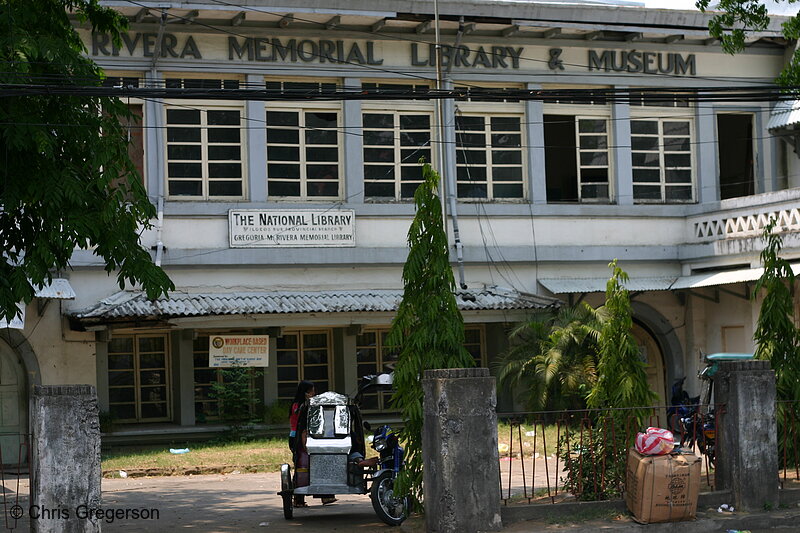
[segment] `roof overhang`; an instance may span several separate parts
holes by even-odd
[[[35,287],[35,297],[51,299],[64,299],[68,300],[75,299],[76,295],[75,291],[69,283],[67,279],[59,278],[53,278],[50,283],[47,283],[38,288]]]
[[[754,281],[760,278],[764,271],[764,268],[751,268],[749,269],[741,269],[719,272],[711,272],[686,276],[677,279],[670,289],[674,290],[700,288],[733,284],[738,283]],[[795,275],[800,274],[800,263],[790,265]]]
[[[94,324],[129,321],[164,320],[176,318],[242,315],[258,315],[323,313],[395,312],[402,298],[403,290],[353,290],[349,291],[275,291],[187,293],[178,291],[152,301],[142,291],[122,291],[102,300],[94,306],[69,313],[71,318],[86,326]],[[497,287],[488,287],[480,289],[458,291],[455,295],[460,311],[496,311],[533,310],[558,307],[563,302],[549,297],[523,293]]]
[[[552,278],[548,279],[540,279],[539,282],[552,293],[557,294],[590,293],[597,292],[605,292],[608,281],[608,278]],[[676,279],[675,277],[657,277],[653,278],[632,278],[623,285],[630,291],[638,292],[643,291],[661,291],[668,290],[672,284]]]

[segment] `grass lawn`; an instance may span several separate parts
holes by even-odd
[[[128,450],[107,452],[102,455],[102,468],[106,477],[119,476],[119,471],[123,470],[131,475],[177,475],[206,472],[211,473],[238,470],[245,472],[277,472],[282,463],[291,463],[291,455],[285,438],[273,438],[236,443],[213,443],[189,445],[190,452],[185,454],[171,454],[167,446],[161,449],[137,451]],[[542,426],[523,425],[521,429],[522,448],[527,458],[535,452],[545,456],[543,441],[546,441],[547,455],[555,453],[557,442],[555,426],[546,426],[542,439]],[[513,448],[510,447],[510,426],[502,422],[498,427],[498,434],[500,446],[500,456],[507,456],[511,450],[515,456],[519,453],[519,434],[515,425],[513,435]],[[368,456],[375,453],[368,447]]]
[[[104,453],[102,457],[102,468],[108,477],[112,471],[117,477],[119,469],[133,473],[144,470],[160,469],[167,473],[183,474],[189,471],[208,468],[210,472],[219,467],[226,467],[226,471],[232,469],[238,469],[249,472],[277,472],[281,463],[291,463],[291,455],[286,438],[275,438],[236,443],[212,443],[189,446],[191,452],[184,454],[171,454],[167,448],[158,450],[113,452]],[[159,475],[154,470],[153,475]]]

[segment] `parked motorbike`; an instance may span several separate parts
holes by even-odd
[[[390,388],[394,377],[390,374],[381,374],[376,376],[366,376],[355,398],[333,392],[327,392],[310,398],[306,412],[306,445],[308,463],[297,467],[303,470],[293,477],[290,464],[281,465],[281,491],[277,493],[283,498],[284,518],[292,520],[294,495],[329,497],[338,494],[369,494],[377,516],[388,525],[398,526],[407,518],[410,506],[409,498],[395,495],[394,483],[403,466],[404,451],[396,435],[388,425],[382,425],[373,432],[371,445],[380,455],[366,460],[364,430],[371,430],[370,424],[362,419],[360,409],[361,396],[368,390]]]

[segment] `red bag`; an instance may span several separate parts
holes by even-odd
[[[650,427],[643,433],[638,433],[635,443],[635,448],[638,453],[645,455],[664,455],[672,452],[674,448],[674,438],[672,432],[665,429]]]

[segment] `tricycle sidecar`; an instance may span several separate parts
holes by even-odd
[[[293,497],[297,495],[331,498],[335,495],[348,494],[371,494],[375,511],[384,522],[391,525],[399,525],[407,518],[409,503],[407,498],[396,498],[393,492],[394,480],[402,465],[403,450],[399,445],[396,437],[388,426],[382,426],[376,429],[373,447],[380,453],[380,457],[365,461],[365,447],[364,428],[370,428],[362,420],[358,402],[365,389],[378,385],[385,386],[391,384],[391,376],[370,376],[354,400],[335,392],[327,392],[310,398],[301,411],[297,429],[298,439],[296,463],[297,470],[293,477],[290,465],[284,463],[281,467],[281,490],[278,494],[282,496],[285,519],[294,518]],[[301,445],[305,434],[305,448]]]

